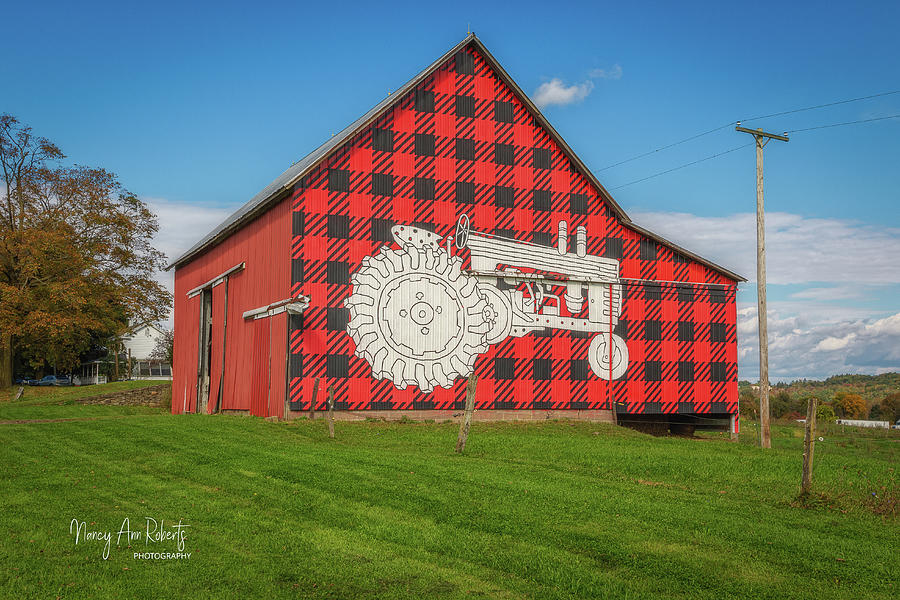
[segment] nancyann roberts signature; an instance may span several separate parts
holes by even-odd
[[[167,542],[174,542],[178,553],[165,553],[158,558],[189,558],[190,554],[184,552],[187,525],[183,524],[180,519],[176,525],[166,526],[164,519],[159,521],[150,517],[145,517],[145,526],[132,528],[131,520],[126,516],[117,532],[110,530],[90,529],[85,521],[74,518],[70,522],[69,533],[74,536],[76,545],[85,542],[103,542],[103,560],[108,559],[113,537],[117,547],[124,542],[126,546],[130,546],[143,540],[145,546]]]

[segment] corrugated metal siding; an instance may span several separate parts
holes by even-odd
[[[222,242],[175,270],[175,364],[173,370],[173,412],[181,412],[182,405],[176,398],[187,398],[188,412],[194,410],[196,400],[199,297],[187,299],[186,292],[207,282],[241,262],[246,265],[243,270],[228,277],[227,334],[223,401],[221,409],[249,410],[251,400],[251,391],[249,349],[253,347],[253,324],[260,322],[268,325],[269,318],[248,322],[241,317],[245,311],[264,306],[290,296],[290,200],[286,199]],[[213,353],[211,374],[211,388],[217,386],[221,376],[221,347],[225,284],[213,287]],[[272,323],[273,372],[271,379],[275,386],[274,393],[284,395],[285,319],[275,319]],[[208,406],[213,407],[213,395]]]
[[[613,400],[629,413],[700,413],[737,412],[736,344],[733,335],[728,343],[710,341],[710,322],[721,322],[735,332],[734,280],[656,241],[617,216],[598,188],[574,166],[561,146],[539,124],[475,49],[467,48],[475,63],[474,75],[457,73],[452,58],[374,123],[375,129],[392,131],[392,148],[374,148],[372,130],[356,135],[294,188],[294,219],[302,225],[293,233],[294,293],[305,293],[313,298],[302,328],[291,332],[292,361],[297,361],[290,384],[292,409],[307,409],[315,376],[323,379],[322,388],[334,384],[337,407],[352,409],[459,408],[464,398],[464,379],[451,388],[422,393],[414,385],[401,390],[388,380],[374,381],[369,363],[354,354],[355,347],[339,318],[353,289],[347,274],[357,271],[365,257],[377,255],[381,246],[398,247],[384,233],[391,225],[418,224],[442,237],[453,233],[458,215],[469,215],[473,229],[525,242],[556,243],[557,223],[566,220],[570,233],[583,224],[587,230],[587,253],[603,257],[610,240],[618,240],[623,252],[618,261],[626,295],[617,329],[626,340],[630,356],[626,375],[609,382],[592,374],[582,375],[591,337],[556,329],[505,340],[489,348],[474,364],[479,377],[478,408],[591,409],[608,407]],[[659,283],[659,295],[648,295],[646,281],[697,282],[691,301],[678,300],[676,285]],[[416,198],[415,178],[429,178],[435,182],[434,198]],[[456,158],[456,140],[474,140],[475,160]],[[474,97],[474,118],[456,113],[456,97]],[[713,304],[707,283],[728,288],[727,304]],[[495,185],[513,188],[513,207],[495,201]],[[695,334],[693,342],[678,342],[678,321],[690,322]],[[727,363],[727,381],[713,381],[712,362]],[[512,166],[496,158],[497,145],[512,146]],[[533,157],[536,147],[550,155],[549,168],[535,166]],[[512,104],[513,123],[497,118],[496,106]],[[692,381],[679,381],[679,363],[692,363]],[[416,94],[433,100],[433,111],[417,107]],[[469,268],[468,250],[456,252]],[[434,142],[434,156],[420,151]],[[539,207],[536,189],[546,194]]]
[[[175,339],[174,350],[172,408],[172,413],[192,412],[196,401],[197,367],[199,335],[199,324],[201,299],[200,295],[190,299],[182,294],[180,298],[176,295],[174,304],[174,321]],[[176,294],[179,288],[178,273],[176,272],[175,286]],[[183,292],[192,288],[182,286]]]
[[[286,370],[287,366],[285,341],[286,343],[287,312],[266,319],[271,322],[271,348],[269,384],[270,390],[268,407],[266,416],[276,416],[283,419],[286,396]]]

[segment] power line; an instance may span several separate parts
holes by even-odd
[[[719,157],[754,144],[751,143],[740,146],[700,159],[663,171],[648,176],[610,189],[612,191],[657,177],[674,171]],[[817,126],[786,131],[785,133],[795,133],[849,125],[866,123],[898,118],[900,118],[900,112],[898,114],[859,120]]]
[[[801,112],[833,106],[845,104],[874,98],[886,96],[900,93],[900,90],[896,90],[867,96],[838,101],[780,112],[744,119],[742,121],[748,121],[759,120],[779,116]]]
[[[730,122],[721,126],[689,137],[642,154],[634,156],[603,168],[596,171],[601,172],[653,154],[673,147],[681,144],[704,136],[732,126],[734,122]]]
[[[866,96],[848,99],[817,105],[805,107],[743,119],[742,121],[749,121],[760,120],[783,115],[791,114],[833,106],[881,97],[900,93],[900,89]],[[597,173],[643,158],[679,145],[716,132],[734,125],[734,121],[726,124],[688,137],[647,152],[637,155],[631,157],[618,162],[596,170]]]
[[[900,118],[900,113],[892,115],[874,118],[852,121],[818,126],[787,131],[786,133],[791,133],[808,131],[842,126],[856,124],[872,122],[896,118]]]
[[[755,142],[746,144],[703,158],[660,172],[651,175],[610,189],[612,191],[638,183],[666,174],[703,162],[722,156],[753,145]]]

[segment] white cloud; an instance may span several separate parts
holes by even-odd
[[[900,229],[868,225],[846,220],[804,217],[796,214],[775,212],[766,214],[767,280],[769,284],[783,284],[818,282],[887,284],[900,283]],[[632,214],[636,222],[693,251],[750,279],[755,281],[756,265],[755,214],[741,213],[724,217],[706,217],[685,213],[661,212],[636,212]]]
[[[614,64],[611,68],[607,69],[598,68],[591,71],[589,77],[602,79],[617,80],[621,79],[623,72],[622,67],[618,64]]]
[[[156,198],[144,198],[143,200],[158,217],[159,225],[159,231],[155,238],[156,247],[167,255],[169,264],[191,247],[210,231],[223,221],[234,211],[234,207],[214,207],[195,204],[182,203]]]
[[[880,319],[850,317],[842,319],[826,320],[822,314],[811,311],[795,315],[785,315],[783,308],[774,307],[769,310],[768,328],[769,334],[769,367],[771,380],[790,380],[804,378],[823,378],[835,374],[858,373],[875,374],[900,370],[900,312]],[[755,307],[745,307],[738,311],[739,369],[741,378],[755,380],[758,376],[757,312]]]
[[[622,68],[618,63],[608,69],[596,68],[589,72],[588,78],[581,83],[566,85],[561,78],[553,78],[541,84],[533,95],[534,102],[540,108],[555,105],[565,106],[583,101],[594,89],[593,79],[620,80],[623,74]]]
[[[874,341],[879,342],[883,336],[895,340],[891,351],[880,358],[889,360],[894,359],[900,359],[900,313],[869,323],[860,323],[847,327],[848,332],[839,337],[831,336],[824,338],[813,348],[812,352],[828,352],[850,348],[854,349],[856,345],[862,344],[868,346]]]
[[[559,78],[554,78],[549,81],[542,83],[538,88],[533,97],[536,105],[541,108],[552,105],[566,105],[576,103],[581,101],[589,95],[594,86],[593,81],[587,80],[580,84],[575,84],[568,86]]]
[[[843,349],[856,337],[856,334],[849,334],[840,338],[832,337],[828,337],[822,340],[813,348],[813,352],[825,352]]]
[[[220,223],[226,219],[233,211],[234,207],[213,207],[194,204],[175,202],[158,198],[143,198],[143,200],[158,217],[159,230],[154,239],[155,247],[167,256],[169,264],[180,256]],[[157,280],[172,292],[174,288],[174,270],[157,273]],[[171,329],[173,325],[171,317],[163,325]]]

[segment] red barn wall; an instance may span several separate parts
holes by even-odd
[[[238,264],[245,263],[244,269],[229,276],[227,284],[227,320],[225,346],[225,371],[222,379],[222,353],[226,284],[222,283],[213,288],[213,330],[209,411],[213,409],[221,378],[224,385],[221,408],[227,410],[251,410],[260,416],[283,415],[285,393],[285,351],[287,321],[284,314],[262,319],[246,321],[242,316],[245,311],[265,306],[290,297],[290,260],[291,212],[290,201],[285,199],[223,241],[177,269],[175,273],[175,335],[172,412],[196,412],[199,327],[201,295],[187,298],[187,292],[208,282]],[[251,353],[263,329],[266,339],[256,356]],[[264,388],[251,395],[253,381],[264,383]]]
[[[587,254],[619,258],[624,297],[617,333],[626,340],[631,359],[625,375],[610,382],[584,371],[590,336],[554,329],[502,341],[477,358],[478,409],[597,409],[619,402],[619,410],[631,413],[737,413],[737,381],[735,281],[652,240],[622,222],[593,184],[578,171],[562,150],[471,45],[444,64],[373,124],[392,133],[390,150],[374,149],[372,127],[358,134],[298,183],[293,191],[292,292],[310,295],[312,304],[302,318],[291,319],[290,408],[305,411],[310,403],[314,378],[323,378],[316,408],[324,407],[324,388],[334,384],[338,409],[449,409],[463,406],[465,379],[458,379],[452,388],[423,393],[414,386],[399,390],[390,380],[374,380],[368,362],[354,355],[355,345],[346,330],[349,313],[343,302],[353,293],[350,278],[366,256],[375,256],[383,245],[398,247],[386,233],[391,225],[413,224],[445,236],[453,234],[458,215],[468,214],[473,229],[523,241],[555,246],[558,221],[567,221],[572,246],[577,225],[588,228]],[[510,188],[513,202],[497,197],[496,186]],[[458,140],[473,140],[469,157]],[[511,153],[512,164],[498,156],[500,151]],[[390,191],[375,188],[390,180]],[[429,181],[417,190],[416,178]],[[466,250],[458,253],[469,267]],[[373,174],[386,176],[376,185]]]

